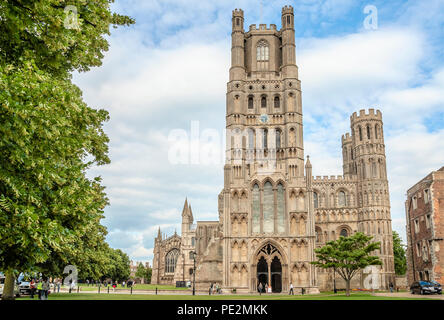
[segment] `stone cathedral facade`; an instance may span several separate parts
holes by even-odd
[[[330,241],[359,231],[374,236],[374,240],[381,241],[381,249],[376,252],[384,262],[378,270],[382,289],[395,280],[389,196],[382,117],[381,112],[373,109],[352,114],[350,118],[351,132],[342,136],[343,176],[313,176],[309,158],[304,156],[301,84],[296,63],[296,52],[293,7],[285,6],[282,10],[282,27],[279,31],[275,25],[252,25],[245,32],[243,10],[234,9],[232,19],[232,58],[227,87],[226,123],[227,133],[226,162],[224,168],[224,187],[218,197],[219,221],[194,221],[191,208],[186,199],[182,214],[182,235],[165,236],[159,231],[154,248],[152,284],[173,284],[177,281],[192,281],[194,267],[193,252],[196,252],[196,287],[207,290],[211,283],[217,283],[228,293],[235,287],[237,292],[256,292],[259,283],[270,285],[273,292],[288,292],[291,282],[297,291],[315,292],[333,288],[333,273],[317,269],[311,263],[315,258],[314,249]],[[367,274],[363,272],[353,280],[352,287],[363,287]],[[346,288],[337,275],[337,288]]]

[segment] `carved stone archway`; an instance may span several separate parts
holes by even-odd
[[[253,289],[256,290],[261,282],[265,292],[265,285],[271,286],[272,291],[277,293],[286,290],[286,282],[287,277],[285,256],[284,258],[278,246],[270,242],[269,242],[259,248],[257,252],[252,268],[254,272],[253,285]]]

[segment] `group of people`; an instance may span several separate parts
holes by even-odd
[[[35,295],[37,290],[38,299],[41,300],[47,300],[51,285],[51,284],[48,278],[42,279],[37,279],[37,280],[33,278],[30,282],[29,287],[30,285],[30,295],[31,299],[34,299],[34,295]],[[53,281],[52,285],[53,285],[55,291],[59,292],[61,284],[60,280],[56,281]]]
[[[267,282],[266,284],[265,282],[265,286],[261,281],[258,286],[258,290],[260,294],[263,293],[271,293],[272,291],[271,285],[270,287]]]
[[[214,294],[215,291],[217,294],[221,294],[221,287],[217,283],[215,284],[211,283],[210,286],[209,291],[209,295]]]

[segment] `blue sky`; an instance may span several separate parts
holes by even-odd
[[[109,232],[107,239],[111,246],[123,249],[135,260],[151,261],[153,240],[159,226],[168,235],[180,230],[180,215],[185,197],[190,201],[196,220],[217,220],[217,196],[223,185],[223,163],[203,164],[172,164],[168,159],[168,136],[173,130],[182,129],[190,133],[191,121],[198,121],[200,132],[210,128],[221,133],[225,125],[225,97],[230,57],[231,12],[235,8],[243,8],[245,16],[245,29],[251,24],[272,23],[280,27],[281,7],[292,4],[295,12],[296,58],[302,84],[305,154],[310,155],[314,175],[341,175],[341,135],[350,130],[349,116],[360,109],[377,108],[383,113],[393,228],[405,238],[404,202],[406,190],[429,172],[444,166],[444,1],[357,1],[346,0],[262,1],[262,15],[258,1],[129,0],[116,2],[113,6],[116,11],[136,18],[135,26],[111,30],[110,49],[106,54],[102,66],[81,74],[74,74],[74,81],[83,91],[85,100],[90,106],[108,109],[111,119],[104,127],[111,140],[110,149],[111,164],[91,169],[90,175],[101,175],[111,204],[106,208],[103,222]],[[366,5],[376,6],[378,15],[378,28],[369,30],[364,27]],[[220,146],[223,141],[213,142],[208,145]]]

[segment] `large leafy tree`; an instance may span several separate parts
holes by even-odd
[[[115,249],[109,248],[109,258],[112,263],[108,264],[109,267],[106,272],[103,276],[103,278],[109,278],[115,281],[121,282],[128,279],[130,275],[130,259],[128,255],[119,249]]]
[[[98,177],[91,179],[86,176],[86,170],[92,166],[109,163],[107,142],[109,138],[103,133],[102,124],[109,119],[107,111],[90,108],[83,102],[81,90],[71,82],[71,71],[86,71],[95,66],[99,66],[104,53],[109,47],[105,37],[110,34],[110,26],[127,25],[134,23],[129,17],[113,13],[109,7],[113,1],[103,0],[92,1],[32,0],[8,0],[0,2],[0,269],[5,271],[6,279],[3,298],[11,298],[13,292],[14,272],[35,270],[37,266],[55,255],[66,259],[84,254],[85,246],[79,246],[86,234],[100,223],[107,200]],[[77,13],[65,10],[67,5],[72,5]]]
[[[399,235],[396,231],[393,231],[393,247],[394,261],[395,273],[398,275],[403,275],[405,274],[407,269],[406,260],[406,254],[405,245],[403,245],[402,240]]]
[[[144,263],[139,263],[138,267],[135,274],[136,277],[144,279],[144,280],[146,283],[150,283],[151,281],[152,270],[150,267],[146,267],[142,264]]]
[[[359,232],[347,237],[340,236],[338,240],[328,242],[322,247],[314,250],[318,260],[311,263],[324,269],[334,268],[338,273],[346,282],[346,295],[350,296],[350,283],[353,277],[361,270],[370,265],[382,265],[382,261],[377,256],[373,256],[372,253],[380,248],[380,242],[372,242],[372,236],[367,236],[360,232]]]

